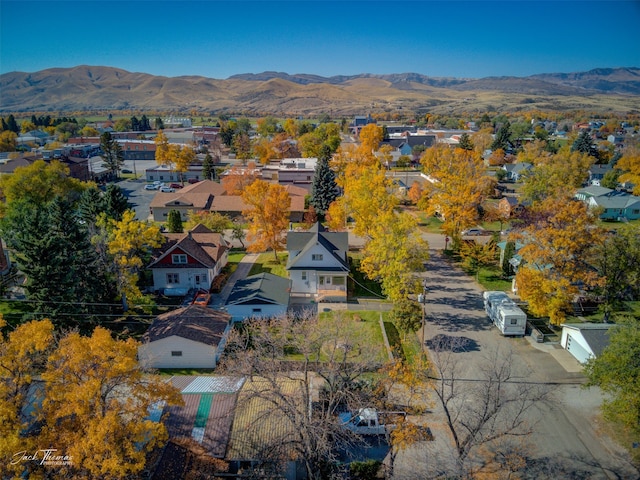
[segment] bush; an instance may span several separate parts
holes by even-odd
[[[364,461],[355,461],[350,464],[350,473],[352,477],[358,479],[367,480],[376,479],[378,471],[381,465],[381,462],[376,460],[368,460]]]

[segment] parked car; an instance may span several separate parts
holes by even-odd
[[[171,183],[170,186],[171,188],[178,189],[182,188],[182,185],[178,183]]]
[[[146,190],[158,190],[160,187],[160,185],[158,184],[148,184],[143,188]]]
[[[200,180],[192,178],[188,180],[188,184],[189,183],[191,184],[198,183]]]
[[[473,228],[465,230],[462,232],[462,236],[476,236],[485,235],[486,231],[480,228]]]
[[[164,186],[160,187],[160,192],[167,193],[175,192],[175,189],[171,187],[167,186]]]
[[[133,171],[129,169],[122,169],[121,172],[125,174],[129,174],[133,173]]]

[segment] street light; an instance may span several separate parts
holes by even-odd
[[[423,293],[418,295],[418,301],[421,305],[422,313],[422,318],[421,325],[422,323],[421,331],[422,329],[421,336],[421,350],[424,354],[425,336],[425,317],[426,303],[427,283],[427,279],[425,278],[422,283],[423,289]]]

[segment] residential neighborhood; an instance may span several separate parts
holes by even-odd
[[[637,334],[640,200],[637,187],[638,126],[617,118],[584,124],[486,114],[464,119],[399,123],[360,114],[347,121],[222,117],[201,126],[192,118],[156,118],[157,129],[119,131],[112,120],[93,122],[63,143],[42,129],[26,132],[0,166],[3,307],[1,365],[25,364],[38,383],[10,374],[3,378],[26,398],[6,394],[1,400],[13,410],[11,446],[46,438],[73,457],[64,474],[93,477],[95,470],[75,440],[66,440],[48,425],[58,381],[92,392],[94,378],[56,379],[53,369],[61,360],[109,365],[109,359],[64,349],[67,341],[103,345],[104,356],[116,351],[125,364],[97,389],[107,401],[94,420],[105,428],[120,405],[132,408],[108,426],[128,433],[117,441],[129,449],[109,478],[192,478],[198,470],[207,478],[489,478],[497,471],[523,478],[636,478],[638,474],[633,431],[619,405],[632,405],[634,387],[611,388],[607,371],[632,369]],[[340,419],[357,417],[359,411],[397,419],[376,425],[376,435],[363,435]],[[15,462],[6,475],[42,474],[42,464]],[[82,407],[68,398],[68,413],[57,420],[64,429]],[[66,439],[93,435],[76,423]],[[475,408],[494,398],[497,406],[489,413]],[[22,420],[30,410],[42,412],[42,421]],[[136,416],[144,423],[128,428],[128,416]],[[14,342],[33,340],[23,354]],[[123,118],[131,124],[149,125],[146,119]],[[34,361],[40,355],[52,359],[44,367]],[[513,466],[502,460],[507,451],[514,455]],[[153,378],[158,393],[143,386]]]

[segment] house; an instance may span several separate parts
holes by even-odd
[[[150,208],[154,221],[163,222],[167,220],[169,211],[176,210],[180,213],[183,221],[187,219],[189,211],[209,211],[215,197],[224,195],[224,188],[219,183],[208,180],[203,181],[191,184],[186,184],[183,188],[178,189],[174,192],[160,192],[156,193],[150,204]]]
[[[148,182],[159,181],[167,183],[174,182],[200,181],[203,177],[203,168],[202,164],[192,163],[185,172],[178,172],[174,167],[163,165],[155,166],[145,170],[145,177]]]
[[[336,301],[346,301],[347,295],[347,278],[350,270],[347,258],[348,244],[348,232],[329,232],[318,222],[308,231],[300,232],[288,231],[287,238],[288,263],[286,267],[291,279],[291,295],[312,298],[316,300],[331,298]]]
[[[576,192],[575,197],[584,202],[591,208],[599,208],[601,211],[599,218],[603,220],[613,220],[624,221],[640,219],[640,197],[628,194],[628,193],[603,187],[593,185],[588,187],[580,189]]]
[[[148,267],[153,273],[153,283],[154,289],[167,295],[185,295],[189,289],[201,289],[209,290],[212,282],[226,264],[228,260],[229,245],[221,234],[213,232],[199,223],[196,227],[186,233],[165,233],[166,241],[164,245],[154,253],[154,258]]]
[[[236,282],[226,302],[226,310],[231,316],[233,321],[240,321],[250,318],[271,318],[286,314],[289,302],[290,280],[268,273],[260,273]]]
[[[594,164],[589,168],[588,173],[589,177],[588,178],[588,182],[590,185],[599,186],[602,179],[604,178],[605,174],[613,169],[612,165],[606,164]]]
[[[507,172],[506,180],[507,179],[514,182],[520,181],[527,172],[533,168],[533,164],[526,162],[518,162],[520,163],[506,164],[501,167]]]
[[[138,360],[144,366],[150,368],[204,368],[211,369],[215,368],[231,325],[230,315],[204,306],[190,305],[156,317],[142,338],[142,343],[138,349]]]
[[[581,363],[585,363],[589,359],[599,356],[609,343],[609,336],[608,332],[612,325],[603,323],[594,324],[590,323],[584,323],[580,324],[562,324],[561,346],[569,352]]]
[[[290,185],[294,185],[305,189],[308,195],[311,190],[311,185],[315,174],[315,170],[317,163],[317,158],[289,158],[264,166],[261,170],[260,174],[262,179],[268,181],[277,181],[278,184],[286,186]]]

